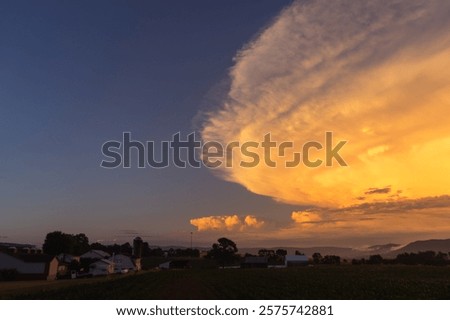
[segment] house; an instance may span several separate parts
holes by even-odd
[[[106,259],[101,259],[94,262],[89,265],[89,273],[93,276],[97,276],[113,274],[114,272],[114,262],[111,261]]]
[[[16,270],[18,273],[16,280],[54,280],[57,278],[58,264],[58,260],[53,256],[42,254],[15,254],[0,252],[0,270]]]
[[[80,256],[80,259],[89,259],[93,260],[106,259],[110,258],[110,254],[102,250],[91,250],[87,252]]]
[[[304,266],[308,265],[308,258],[304,255],[286,255],[285,258],[285,266],[288,267],[293,267]]]
[[[138,271],[138,268],[130,257],[125,255],[119,254],[115,255],[114,255],[108,259],[110,261],[114,263],[114,272],[117,273],[126,273],[130,271]]]
[[[250,257],[245,257],[243,262],[241,264],[241,268],[267,268],[268,266],[268,257],[260,257],[248,256]]]
[[[62,253],[57,256],[58,262],[58,279],[71,277],[74,272],[76,272],[77,266],[78,266],[80,261],[80,257],[71,255],[69,254]]]

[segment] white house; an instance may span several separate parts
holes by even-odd
[[[15,269],[18,273],[18,279],[41,280],[55,280],[57,276],[58,266],[58,260],[53,256],[41,254],[11,254],[0,252],[0,270],[9,269]]]
[[[286,255],[285,258],[285,265],[286,267],[303,266],[308,265],[308,258],[304,255]]]
[[[89,273],[93,275],[93,276],[97,276],[113,274],[114,272],[114,262],[111,261],[106,259],[101,259],[94,262],[89,265]]]
[[[117,273],[125,273],[131,271],[137,271],[137,269],[131,258],[125,255],[120,254],[116,254],[109,258],[108,260],[114,263],[114,272]]]
[[[111,256],[108,253],[102,250],[91,250],[87,252],[80,256],[80,259],[94,259],[92,260],[101,259],[107,259]]]

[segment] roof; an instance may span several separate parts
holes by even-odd
[[[11,243],[6,243],[0,242],[0,247],[7,248],[13,247],[18,248],[31,248],[35,249],[37,247],[34,245],[29,244]]]
[[[100,263],[109,265],[113,265],[115,263],[111,261],[106,259],[101,259],[99,260],[94,262],[89,265],[94,265]]]
[[[118,255],[114,255],[107,260],[114,262],[116,265],[116,267],[127,268],[127,269],[134,268],[135,268],[135,266],[131,258],[128,256],[120,254],[116,254]]]
[[[296,262],[307,262],[308,260],[308,258],[304,255],[286,255],[285,257],[285,261]]]
[[[110,254],[102,250],[91,250],[87,252],[80,256],[82,258],[93,258],[102,259],[108,257],[110,257]]]
[[[46,263],[50,262],[57,257],[49,255],[43,254],[18,254],[16,255],[11,255],[25,262],[30,263]]]

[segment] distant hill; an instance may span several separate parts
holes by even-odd
[[[319,252],[322,256],[329,255],[337,255],[343,258],[348,258],[361,257],[366,254],[362,251],[351,248],[345,247],[309,247],[305,248],[291,247],[275,247],[273,248],[264,248],[271,250],[284,249],[288,251],[288,254],[295,254],[295,251],[299,251],[309,257],[311,257],[314,253]],[[239,248],[239,253],[242,254],[248,253],[251,254],[257,254],[260,248]]]
[[[389,251],[396,247],[400,247],[402,245],[398,244],[389,243],[389,244],[378,245],[374,245],[367,248],[371,251],[382,251],[384,252]]]
[[[319,252],[322,256],[329,255],[337,255],[344,259],[363,258],[367,258],[371,255],[379,254],[386,258],[392,258],[397,256],[398,254],[408,252],[431,251],[449,253],[450,251],[450,239],[446,239],[438,240],[435,239],[431,240],[416,241],[403,246],[397,244],[391,243],[371,246],[364,250],[362,249],[356,249],[345,247],[309,247],[305,248],[285,247],[265,248],[275,250],[281,248],[287,250],[289,254],[294,254],[296,250],[306,255],[306,256],[311,257],[314,253]],[[253,254],[257,254],[260,248],[239,248],[239,253],[242,254],[248,253]]]
[[[423,251],[431,251],[449,253],[450,251],[450,239],[433,239],[431,240],[415,241],[399,249],[393,251],[388,255],[395,256],[401,253],[407,253]]]
[[[329,255],[337,255],[344,259],[363,258],[367,258],[371,255],[379,254],[385,258],[395,258],[398,254],[408,252],[431,251],[449,253],[450,251],[450,239],[432,239],[412,242],[404,246],[395,243],[379,244],[370,246],[364,249],[356,249],[348,247],[337,247],[327,246],[307,247],[303,248],[299,247],[264,247],[266,249],[276,250],[281,248],[287,250],[289,254],[295,254],[295,250],[305,254],[306,256],[311,257],[314,253],[319,252],[322,256]],[[256,255],[260,249],[263,249],[263,247],[245,247],[241,248],[238,244],[239,254],[243,255],[246,253]],[[186,247],[173,245],[175,246],[162,246],[163,251],[171,248],[178,249],[176,248],[186,249]],[[194,247],[202,251],[206,251],[210,249],[210,247]]]

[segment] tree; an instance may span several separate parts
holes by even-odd
[[[236,244],[232,240],[225,238],[219,238],[217,243],[212,244],[212,249],[208,251],[207,257],[215,260],[224,267],[227,264],[233,263],[237,259],[237,254],[236,254],[238,250]]]
[[[43,246],[43,251],[45,254],[56,255],[63,253],[75,255],[81,255],[90,249],[88,237],[82,233],[74,235],[64,233],[60,231],[55,231],[47,234]]]
[[[274,250],[262,249],[261,248],[258,252],[258,256],[263,257],[273,257],[275,254]]]
[[[333,255],[326,255],[326,256],[322,258],[321,263],[326,264],[334,264],[339,265],[340,263],[341,258],[339,256]]]
[[[90,250],[89,240],[87,236],[83,233],[81,233],[73,236],[72,235],[73,249],[72,254],[76,255],[80,255]]]
[[[371,264],[379,264],[383,263],[383,259],[381,255],[377,254],[378,255],[371,255],[369,258],[368,263]]]
[[[319,253],[317,252],[312,255],[312,256],[314,264],[320,264],[322,261],[322,255]]]
[[[287,254],[287,250],[283,249],[277,249],[276,252],[277,255],[281,257],[285,257]]]

